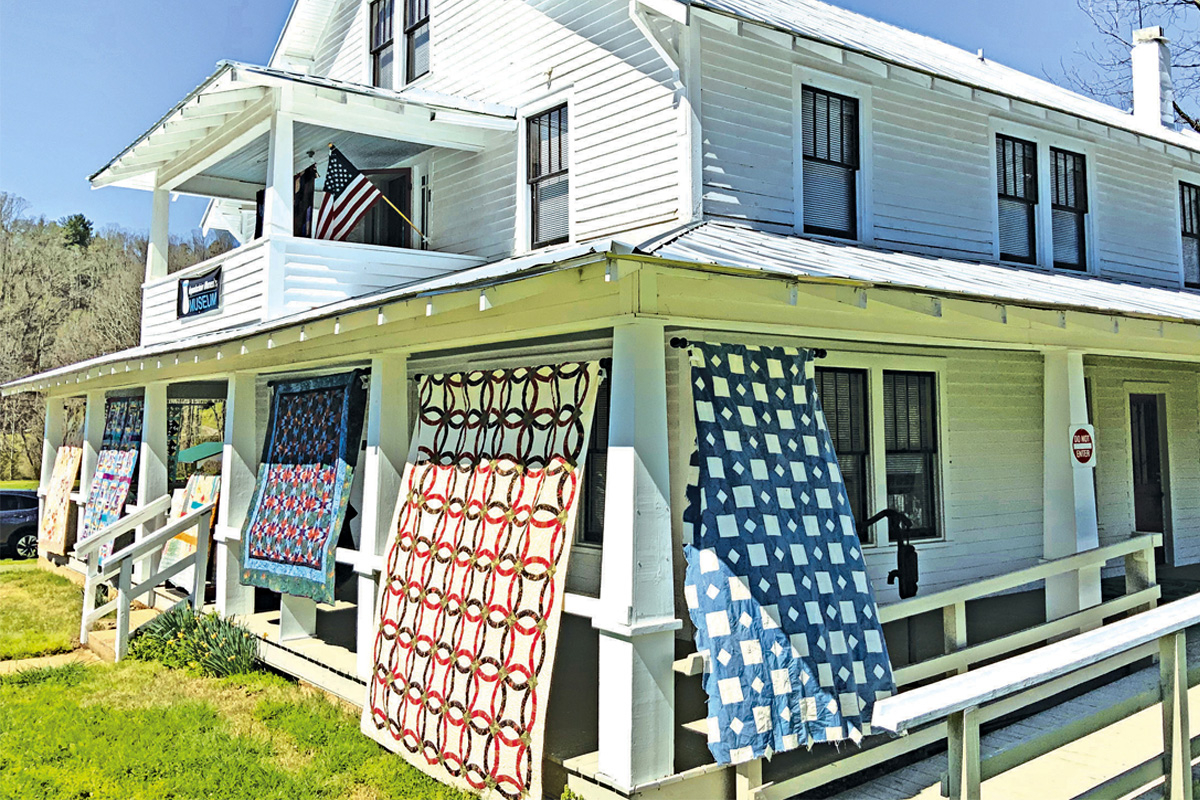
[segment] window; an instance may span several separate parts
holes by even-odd
[[[406,52],[406,82],[410,82],[428,73],[430,69],[430,51],[429,0],[405,0],[406,5],[405,24]]]
[[[371,45],[372,85],[383,88],[393,88],[394,62],[393,11],[393,0],[375,0],[370,7]]]
[[[531,195],[531,244],[534,248],[567,241],[569,236],[569,138],[567,106],[565,104],[528,119],[528,179]]]
[[[857,238],[857,177],[859,166],[859,147],[858,100],[805,86],[802,90],[803,182],[802,192],[804,232],[848,238]]]
[[[1200,187],[1180,182],[1180,209],[1183,261],[1183,280],[1186,287],[1200,288]]]
[[[610,411],[610,380],[606,371],[599,387],[586,456],[585,478],[583,486],[582,506],[577,525],[576,542],[598,546],[603,543]]]
[[[869,429],[868,425],[867,376],[866,370],[818,368],[816,372],[817,389],[855,521],[861,526],[872,514],[868,500]]]
[[[1037,182],[1037,160],[1036,147],[1033,143],[998,134],[997,139],[997,163],[1000,257],[1005,260],[1032,263],[1037,262],[1036,230]]]
[[[938,462],[935,386],[935,375],[931,373],[888,371],[883,371],[884,437],[888,507],[905,514],[913,521],[910,537],[914,539],[939,537],[937,508]],[[889,533],[891,541],[897,541],[896,530]]]
[[[1086,271],[1086,239],[1085,222],[1088,206],[1085,161],[1084,156],[1055,148],[1050,148],[1051,170],[1053,262],[1055,267],[1081,271]]]

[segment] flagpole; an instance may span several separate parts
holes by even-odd
[[[424,233],[384,194],[380,191],[380,196],[420,237],[424,241],[428,243],[429,239]],[[327,145],[331,150],[334,146],[333,142]]]

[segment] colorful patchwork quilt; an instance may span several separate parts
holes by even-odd
[[[366,400],[363,371],[358,371],[276,384],[255,488],[242,532],[243,554],[241,582],[326,603],[334,602],[335,551],[347,510],[360,447]]]
[[[873,703],[895,691],[891,668],[854,521],[815,386],[811,355],[802,349],[693,344],[691,373],[697,439],[685,513],[686,596],[698,651],[706,655],[709,747],[718,763],[739,763],[818,742],[858,741],[869,732]]]
[[[49,485],[43,504],[39,532],[39,547],[46,552],[64,557],[74,544],[74,532],[69,526],[71,507],[70,495],[77,479],[82,458],[83,432],[83,413],[68,413],[63,440],[57,451]]]
[[[220,476],[197,474],[189,477],[186,487],[173,494],[170,516],[172,520],[182,518],[205,505],[216,500],[219,492]],[[165,569],[196,552],[200,526],[187,530],[172,539],[164,546],[159,568]],[[171,582],[182,588],[189,590],[194,586],[194,568],[188,567],[172,578]],[[205,528],[206,535],[210,529]]]
[[[139,456],[143,427],[144,401],[140,398],[109,398],[106,403],[104,432],[95,474],[91,482],[83,526],[79,539],[83,541],[119,520],[128,495]],[[110,542],[101,548],[101,563],[111,554],[112,546]]]
[[[380,582],[373,674],[369,683],[362,721],[363,732],[439,780],[492,798],[542,797],[541,772],[546,714],[568,564],[599,377],[597,362],[424,377],[419,386],[419,416]]]

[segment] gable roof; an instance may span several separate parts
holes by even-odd
[[[919,72],[1125,130],[1192,150],[1200,150],[1200,135],[1190,130],[1177,131],[1161,126],[1142,124],[1122,110],[1057,85],[938,40],[817,0],[675,0],[682,4],[757,23],[794,34],[799,37],[851,51]]]
[[[268,63],[270,67],[295,68],[311,65],[315,58],[320,41],[338,0],[295,0]]]

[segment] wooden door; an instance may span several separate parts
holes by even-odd
[[[1165,527],[1162,438],[1160,424],[1160,396],[1152,394],[1130,394],[1130,407],[1133,484],[1136,531],[1143,533],[1164,533]]]

